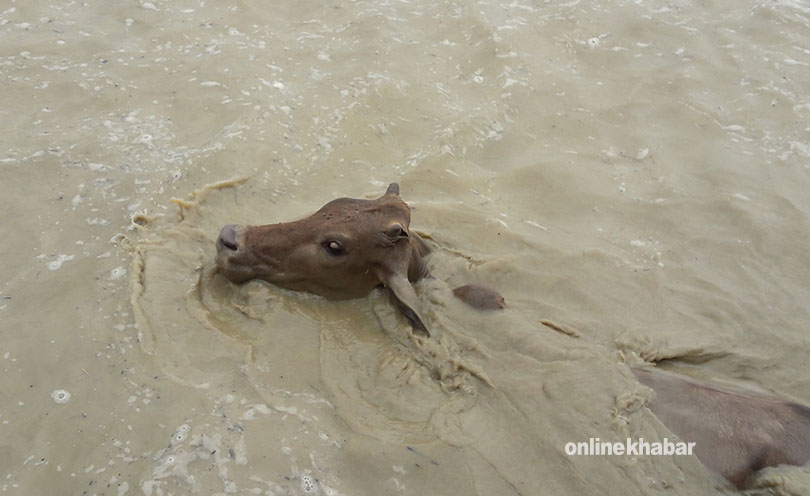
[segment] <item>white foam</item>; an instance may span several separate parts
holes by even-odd
[[[127,271],[124,267],[120,266],[111,270],[110,276],[110,280],[116,280],[120,278],[125,275]]]
[[[529,225],[540,229],[547,232],[548,228],[547,227],[540,224],[534,221],[530,220],[524,220],[525,223]]]
[[[51,271],[55,271],[61,268],[64,262],[69,261],[74,259],[74,255],[59,254],[56,260],[48,263],[48,269]]]
[[[54,390],[51,394],[52,399],[59,404],[63,404],[67,403],[70,399],[71,395],[68,391],[61,389],[57,389],[59,390]]]
[[[301,491],[306,494],[311,494],[315,493],[316,486],[311,476],[307,474],[301,474]]]

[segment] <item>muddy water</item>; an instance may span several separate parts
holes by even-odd
[[[807,366],[810,245],[810,7],[800,1],[717,2],[698,6],[685,2],[355,2],[5,2],[0,10],[0,166],[3,213],[0,265],[0,488],[12,494],[421,494],[719,494],[723,486],[692,457],[567,457],[564,442],[586,440],[673,437],[642,405],[652,394],[636,382],[625,363],[671,358],[668,364],[711,379],[752,384],[810,404],[810,370]],[[383,294],[339,304],[257,283],[232,287],[212,270],[213,240],[223,223],[266,223],[299,218],[336,196],[378,195],[395,179],[413,210],[413,227],[432,238],[431,268],[436,278],[418,285],[430,326],[442,334],[432,346],[414,342]],[[448,288],[473,281],[499,288],[510,308],[496,316],[471,313],[453,299]],[[805,494],[810,488],[809,469],[779,468],[759,479],[760,493]]]

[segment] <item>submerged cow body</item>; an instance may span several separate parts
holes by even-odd
[[[394,302],[416,329],[429,335],[412,282],[429,275],[423,259],[430,251],[424,241],[410,230],[410,208],[400,197],[398,184],[392,183],[381,197],[371,200],[342,198],[329,202],[311,216],[294,222],[257,226],[223,226],[217,241],[217,267],[231,282],[240,283],[257,278],[288,289],[311,292],[331,299],[361,298],[380,285],[390,289]],[[695,453],[704,464],[740,488],[761,468],[783,464],[802,465],[810,461],[810,408],[770,395],[726,388],[650,367],[633,367],[633,372],[640,382],[654,390],[656,394],[649,407],[667,427],[684,440],[695,443]],[[454,289],[455,296],[477,309],[504,309],[504,300],[497,292],[482,286],[468,285]]]
[[[738,488],[743,489],[755,473],[764,468],[784,464],[801,466],[810,461],[810,408],[767,393],[728,387],[694,379],[680,374],[645,366],[631,369],[640,382],[656,392],[649,408],[669,429],[683,440],[695,443],[694,453],[703,464],[728,480]]]

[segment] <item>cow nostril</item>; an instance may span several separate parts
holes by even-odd
[[[234,225],[226,225],[221,229],[219,236],[218,241],[221,245],[230,250],[235,251],[238,249],[238,244],[236,238],[236,230]]]

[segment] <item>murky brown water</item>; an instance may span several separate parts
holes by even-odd
[[[740,2],[453,2],[206,2],[202,1],[56,2],[7,0],[0,9],[0,166],[3,213],[0,252],[0,489],[11,494],[616,494],[717,494],[726,490],[692,457],[567,457],[564,442],[673,437],[641,404],[650,392],[637,383],[624,363],[672,357],[704,377],[752,383],[810,405],[810,288],[810,5],[799,0]],[[432,279],[418,285],[431,325],[443,331],[436,351],[413,346],[383,294],[339,304],[257,283],[234,288],[212,272],[213,240],[223,223],[267,223],[301,218],[336,196],[378,195],[395,179],[413,210],[412,227],[433,237]],[[494,316],[468,312],[447,288],[470,282],[489,284],[504,293],[510,309]],[[779,468],[760,479],[760,493],[805,494],[810,490],[810,468]],[[433,371],[449,364],[462,364],[440,382]],[[203,186],[241,177],[245,183],[217,189]],[[189,201],[181,212],[172,197]]]

